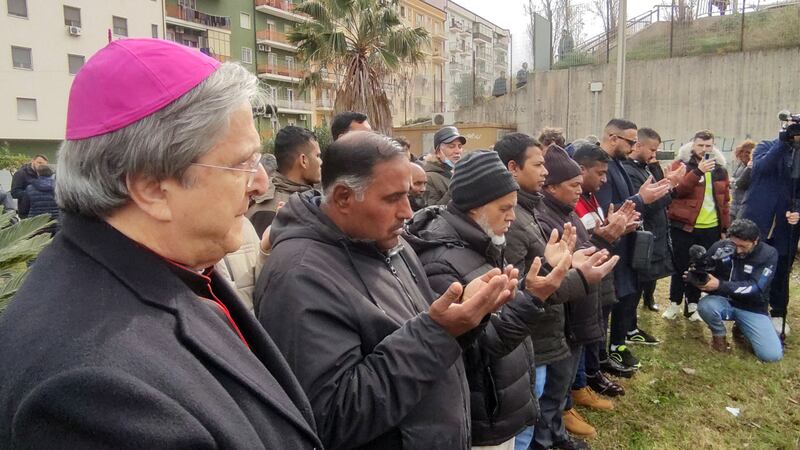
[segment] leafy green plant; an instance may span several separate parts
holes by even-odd
[[[324,152],[327,147],[332,143],[333,139],[329,127],[325,125],[314,127],[313,131],[317,137],[317,141],[320,147],[320,150]]]
[[[47,233],[39,233],[46,227],[53,224],[48,214],[25,219],[12,224],[16,212],[12,211],[0,215],[0,312],[4,309],[20,287],[28,272],[28,263],[36,258],[39,253],[51,240],[51,236]]]
[[[0,170],[7,170],[13,174],[19,168],[30,160],[30,157],[22,154],[12,153],[7,142],[0,143]]]

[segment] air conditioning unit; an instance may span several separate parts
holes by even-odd
[[[81,27],[77,26],[69,26],[68,29],[69,34],[73,36],[80,36],[82,32],[82,31]]]
[[[268,45],[264,44],[257,44],[257,50],[263,52],[270,52],[271,50],[271,49]]]
[[[450,111],[451,112],[446,112],[438,113],[434,114],[432,120],[434,125],[440,126],[444,126],[453,125],[455,121],[455,116],[454,112]]]

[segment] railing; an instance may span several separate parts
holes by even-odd
[[[271,74],[297,78],[301,78],[304,76],[303,71],[294,65],[288,65],[284,63],[269,63],[258,65],[258,74]]]
[[[295,46],[297,45],[289,41],[287,34],[279,32],[272,30],[262,30],[256,32],[257,40],[266,40],[283,43],[288,45]]]
[[[503,36],[495,40],[495,47],[504,48],[502,49],[507,49],[509,44],[509,41],[507,37]]]
[[[300,110],[307,110],[309,111],[313,109],[311,104],[307,101],[301,100],[278,97],[275,101],[276,105],[280,110],[280,108]]]
[[[476,58],[481,59],[488,61],[491,60],[491,53],[486,50],[482,50],[484,51],[477,51],[475,52]]]
[[[332,99],[328,98],[329,99],[317,99],[315,102],[315,106],[319,108],[325,108],[329,109],[333,108],[334,104],[334,102]]]
[[[278,9],[295,14],[301,15],[305,17],[310,17],[303,13],[293,11],[297,5],[293,2],[288,0],[255,0],[256,6],[267,6]]]
[[[229,16],[220,16],[209,14],[190,8],[178,5],[166,5],[166,14],[167,16],[207,26],[230,30],[231,24],[231,20]]]

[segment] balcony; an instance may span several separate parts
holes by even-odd
[[[494,44],[495,48],[502,49],[507,49],[509,45],[509,40],[507,36],[496,34],[495,36],[495,40]]]
[[[492,32],[491,28],[484,24],[479,22],[475,22],[473,26],[473,39],[482,41],[488,43],[492,43]]]
[[[311,114],[313,108],[311,104],[304,100],[293,99],[283,96],[279,96],[276,100],[276,105],[279,109],[279,113],[300,114]]]
[[[294,12],[296,5],[294,2],[287,0],[255,0],[256,10],[267,14],[298,22],[305,22],[311,20],[311,19],[308,15]]]
[[[315,107],[318,109],[333,110],[334,106],[334,102],[332,99],[328,98],[323,98],[315,100]]]
[[[178,5],[166,5],[166,14],[168,18],[178,19],[182,21],[200,25],[206,28],[212,27],[226,30],[230,30],[231,26],[231,19],[227,16],[218,16],[209,14],[190,8]],[[179,21],[174,23],[182,24]]]
[[[264,44],[291,51],[297,51],[297,46],[290,42],[286,34],[272,30],[262,30],[256,32],[257,42],[259,44]]]
[[[304,71],[293,64],[280,63],[274,62],[276,63],[259,64],[257,69],[259,74],[259,77],[281,81],[295,82],[299,82],[304,75]]]
[[[449,29],[452,30],[463,31],[465,27],[465,25],[460,21],[456,21],[455,19],[451,19],[449,26]]]
[[[482,49],[484,50],[478,49],[480,50],[476,50],[475,55],[476,59],[487,61],[491,61],[491,54],[488,50]]]

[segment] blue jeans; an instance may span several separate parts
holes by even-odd
[[[587,386],[586,369],[586,356],[587,358],[586,346],[584,346],[580,357],[578,367],[572,388],[574,390],[582,389]],[[571,396],[571,392],[566,395]],[[594,345],[593,343],[588,345]]]
[[[749,311],[733,307],[728,298],[716,295],[707,295],[699,300],[698,307],[698,313],[711,330],[713,336],[725,336],[727,332],[723,321],[734,321],[745,337],[750,343],[757,358],[766,362],[772,362],[781,360],[783,356],[783,350],[778,336],[772,324],[768,315]]]
[[[535,383],[533,392],[536,398],[539,399],[543,392],[545,384],[547,371],[547,365],[536,366],[535,373]],[[515,450],[527,450],[533,438],[534,426],[527,427],[515,437]]]

